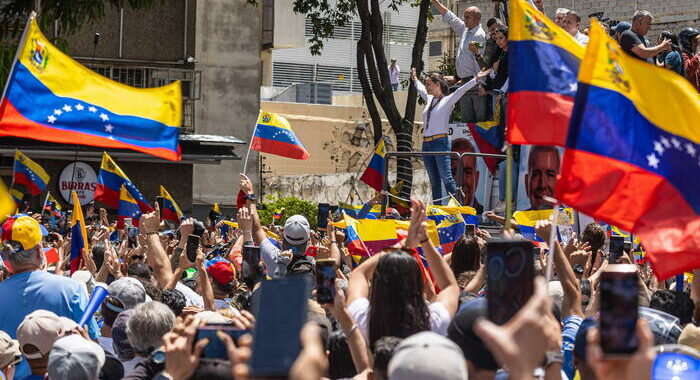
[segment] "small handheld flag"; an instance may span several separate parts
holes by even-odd
[[[132,218],[132,226],[138,227],[140,217],[142,213],[138,206],[136,201],[132,195],[126,187],[123,184],[120,190],[120,200],[119,204],[118,213],[117,229],[124,229],[125,225],[124,220],[126,218]]]
[[[41,166],[18,150],[16,150],[13,171],[13,183],[24,185],[32,196],[35,196],[43,192],[50,179],[50,177]]]
[[[305,160],[309,158],[309,154],[299,138],[294,133],[289,122],[285,118],[278,114],[261,112],[253,136],[250,149],[262,152],[294,159]]]
[[[175,223],[179,223],[183,215],[181,210],[178,205],[165,188],[162,184],[160,187],[160,196],[163,197],[163,201],[162,220],[169,220]]]
[[[71,195],[74,207],[71,218],[71,247],[70,272],[71,276],[76,270],[79,270],[82,264],[82,253],[88,251],[88,241],[85,223],[79,198],[76,192],[72,190]]]
[[[154,210],[138,189],[111,157],[105,152],[103,154],[101,166],[98,176],[98,183],[95,192],[95,200],[103,202],[109,207],[116,209],[119,207],[120,197],[120,189],[123,184],[127,188],[136,201],[141,211],[145,213],[151,212]]]
[[[364,182],[377,191],[382,191],[384,178],[383,174],[385,161],[386,147],[385,140],[383,137],[378,144],[366,169],[360,178],[360,180]]]

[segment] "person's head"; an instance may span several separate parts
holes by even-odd
[[[41,226],[37,220],[25,214],[17,214],[7,219],[2,225],[1,238],[2,242],[0,246],[4,257],[7,259],[12,268],[14,273],[25,271],[35,270],[41,268],[45,260],[43,255],[41,242],[46,230]]]
[[[536,8],[542,12],[544,12],[544,0],[533,0],[533,4],[534,4]]]
[[[500,366],[498,365],[490,351],[482,341],[479,336],[474,333],[473,327],[478,318],[487,316],[487,306],[486,299],[482,298],[474,298],[463,303],[448,327],[447,334],[448,338],[457,344],[461,349],[469,371],[470,377],[475,377],[482,375],[492,378]]]
[[[396,64],[396,60],[395,58],[391,58],[390,60],[390,64],[393,66],[397,65]]]
[[[508,27],[503,26],[497,29],[494,34],[496,45],[503,50],[507,50],[508,46]]]
[[[427,92],[431,95],[438,97],[442,97],[443,95],[447,95],[449,91],[449,87],[444,79],[443,75],[436,73],[432,73],[426,77],[424,82]]]
[[[477,169],[477,157],[468,155],[461,157],[463,170],[462,177],[461,189],[464,195],[463,204],[468,205],[472,205],[474,202],[475,193],[479,182],[479,177],[480,173]],[[451,150],[460,154],[465,153],[475,153],[476,150],[471,142],[465,138],[459,138],[452,141]],[[451,169],[453,178],[457,179],[457,175],[458,163],[456,159],[451,159]]]
[[[330,334],[328,348],[328,377],[332,379],[347,378],[351,378],[357,374],[349,347],[344,334],[340,329]]]
[[[607,234],[606,229],[601,225],[597,223],[591,223],[586,226],[581,234],[580,238],[581,242],[589,244],[591,251],[595,254],[597,254],[598,250],[602,249],[605,243]]]
[[[12,380],[14,376],[15,367],[22,359],[18,341],[11,338],[8,334],[3,331],[0,331],[0,370],[7,380]]]
[[[102,243],[96,243],[91,247],[92,257],[93,261],[94,261],[97,268],[97,270],[101,268],[104,262],[105,245]]]
[[[70,335],[57,340],[53,345],[48,362],[48,380],[70,379],[75,380],[97,380],[101,369],[104,364],[106,359],[104,350],[97,344],[91,341],[85,339],[79,335]]]
[[[694,308],[694,304],[691,298],[686,293],[679,291],[661,289],[654,292],[651,297],[649,304],[650,308],[662,311],[677,317],[682,326],[692,322]]]
[[[586,359],[587,343],[587,335],[589,330],[597,325],[596,321],[590,318],[586,318],[582,322],[576,334],[574,342],[574,348],[573,352],[574,356],[574,361],[575,367],[580,371],[581,380],[597,380],[595,373],[589,365]]]
[[[504,26],[503,22],[498,18],[493,17],[488,20],[486,25],[487,25],[488,32],[491,39],[495,41],[495,36],[494,34],[497,29]]]
[[[564,24],[566,16],[569,11],[569,9],[563,8],[559,8],[556,10],[555,17],[555,21],[554,19],[555,24],[563,28],[564,28]]]
[[[528,159],[528,166],[525,181],[526,191],[529,198],[532,210],[547,209],[553,206],[547,202],[542,198],[545,196],[553,197],[556,184],[557,176],[560,171],[560,156],[559,151],[556,147],[550,146],[533,146],[530,151]]]
[[[463,15],[464,22],[465,26],[469,29],[476,27],[480,24],[481,18],[481,12],[479,8],[474,6],[470,6],[464,10]]]
[[[569,32],[573,37],[577,34],[579,30],[581,18],[578,13],[570,9],[564,16],[562,23],[562,28]]]
[[[697,49],[698,45],[698,40],[697,36],[700,35],[700,31],[696,28],[692,27],[686,27],[681,30],[678,36],[679,41],[682,51],[690,55],[694,55]]]
[[[286,220],[283,232],[283,249],[288,249],[292,247],[296,247],[296,251],[303,253],[306,251],[306,246],[310,236],[310,225],[307,219],[301,215],[293,215]]]
[[[405,339],[395,348],[393,356],[389,363],[388,380],[411,380],[415,379],[436,380],[468,380],[468,372],[460,348],[452,341],[436,333],[429,331],[424,331],[411,336]]]
[[[229,297],[235,288],[235,270],[231,262],[221,257],[217,257],[206,262],[205,267],[214,292],[215,297],[220,299]]]
[[[672,32],[667,30],[665,30],[661,32],[657,41],[660,43],[664,41],[665,40],[670,40],[672,44],[673,49],[676,50],[678,49],[678,39],[676,35]]]
[[[462,236],[454,245],[451,258],[450,266],[456,278],[462,273],[468,271],[477,271],[481,266],[480,261],[482,250],[482,248],[478,242],[477,238],[473,237]]]
[[[103,320],[103,324],[111,328],[120,312],[125,310],[124,304],[116,298],[112,296],[107,296],[103,302],[101,306],[101,313]]]
[[[182,313],[182,311],[186,305],[186,298],[183,293],[176,289],[164,289],[162,292],[162,302],[170,308],[176,316],[180,316]]]
[[[628,22],[626,21],[622,21],[617,24],[612,29],[615,33],[615,38],[619,43],[622,33],[630,29],[632,25]]]
[[[147,357],[151,352],[162,344],[162,336],[166,333],[173,327],[175,320],[175,316],[168,306],[156,301],[151,301],[139,305],[135,308],[132,316],[128,319],[127,326],[127,335],[130,343],[136,354],[143,357]]]
[[[55,341],[67,335],[73,334],[78,325],[73,321],[67,318],[58,316],[54,313],[46,310],[37,310],[25,316],[17,331],[17,338],[20,350],[30,365],[33,374],[41,375],[45,373],[50,351]]]
[[[130,309],[135,307],[139,304],[145,302],[147,296],[145,288],[141,282],[134,278],[130,277],[124,277],[111,283],[108,288],[109,295],[117,299],[121,302],[125,309]]]
[[[418,332],[430,329],[429,312],[423,294],[424,283],[421,270],[413,256],[401,250],[393,250],[385,253],[379,258],[372,280],[372,284],[370,292],[369,331],[369,342],[370,347],[380,338],[384,336],[393,336],[404,338]]]
[[[652,24],[653,20],[653,16],[649,11],[643,10],[637,10],[634,14],[632,21],[632,25],[631,29],[641,36],[643,36],[647,34]]]
[[[152,271],[150,267],[146,263],[140,262],[135,262],[130,264],[127,268],[127,276],[132,277],[149,281],[153,280],[152,279]]]
[[[128,338],[127,329],[128,321],[134,313],[134,309],[128,309],[118,314],[112,325],[112,345],[114,352],[121,362],[133,360],[135,356],[134,350]]]
[[[372,350],[374,361],[370,380],[387,380],[388,376],[387,372],[389,363],[397,346],[399,345],[402,340],[401,338],[390,336],[385,336],[376,341]]]

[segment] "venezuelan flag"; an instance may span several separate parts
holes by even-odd
[[[398,242],[397,229],[395,221],[390,219],[380,220],[364,219],[358,220],[345,215],[347,243],[351,255],[370,256],[379,252],[383,249],[392,246]]]
[[[16,189],[10,189],[9,192],[17,207],[18,208],[21,206],[24,195],[22,192]]]
[[[273,218],[275,220],[281,220],[283,212],[284,212],[284,208],[280,208],[282,209],[276,209],[274,213]]]
[[[341,202],[339,202],[339,207],[340,211],[351,217],[356,218],[356,214],[357,210],[356,210],[355,206],[352,205],[347,203]]]
[[[475,143],[476,143],[479,153],[494,154],[499,154],[501,153],[500,149],[503,145],[500,121],[485,121],[487,122],[475,123],[469,123],[467,124]],[[498,158],[484,158],[484,161],[491,172],[494,172],[498,163]],[[494,113],[498,112],[497,109]]]
[[[48,211],[51,215],[56,217],[59,218],[62,216],[62,208],[61,206],[53,196],[50,192],[47,195],[47,196],[45,204],[44,211]]]
[[[523,0],[510,0],[509,57],[509,88],[507,118],[507,139],[511,144],[564,145],[577,89],[577,76],[581,60],[585,50],[569,33],[555,24],[542,13]]]
[[[700,127],[700,100],[694,88],[683,78],[667,70],[649,65],[625,54],[614,40],[607,36],[599,23],[595,21],[591,27],[591,37],[579,75],[579,86],[556,195],[558,199],[593,217],[638,235],[651,261],[656,276],[663,279],[700,266],[700,180]]]
[[[536,235],[535,228],[536,222],[540,220],[550,220],[554,211],[553,209],[546,209],[544,210],[517,211],[513,213],[513,217],[518,225],[520,232],[524,239],[540,242],[545,242],[540,237]],[[558,222],[558,226],[569,226],[573,225],[573,208],[560,208]]]
[[[18,150],[16,149],[13,170],[13,183],[20,184],[25,186],[32,196],[35,196],[41,193],[46,187],[50,179],[50,177],[41,166]]]
[[[460,209],[462,207],[437,206],[429,206],[427,209],[427,218],[435,222],[439,237],[439,246],[442,248],[443,254],[451,253],[455,243],[464,235],[466,227]]]
[[[251,149],[262,152],[281,156],[294,159],[305,160],[309,158],[309,153],[298,138],[294,133],[289,122],[285,118],[278,114],[261,112],[258,121],[251,143]]]
[[[160,88],[142,89],[133,88],[105,78],[78,63],[55,47],[41,32],[35,19],[30,18],[17,54],[17,59],[8,81],[7,93],[0,106],[0,135],[21,137],[53,142],[130,149],[171,160],[180,160],[178,141],[182,102],[180,83],[176,82]]]
[[[98,176],[98,183],[95,192],[95,200],[100,201],[112,208],[118,208],[120,200],[120,191],[122,184],[128,189],[130,194],[134,197],[141,211],[145,213],[150,212],[154,210],[143,196],[136,186],[132,182],[123,171],[106,152],[103,154],[101,166]]]
[[[123,184],[120,190],[120,197],[119,206],[117,214],[117,229],[124,229],[125,227],[124,218],[132,218],[132,226],[138,227],[139,223],[139,219],[142,214],[137,202],[127,188]]]
[[[81,206],[80,201],[75,191],[71,191],[72,202],[74,207],[71,218],[71,248],[70,271],[71,275],[77,270],[79,270],[82,264],[82,253],[89,250],[86,228]]]
[[[384,138],[382,138],[376,147],[376,148],[366,169],[359,179],[377,191],[382,191],[384,178],[383,174],[385,161],[386,147]]]
[[[162,184],[160,187],[160,195],[163,199],[162,220],[169,220],[174,222],[178,224],[183,216],[183,214],[181,210],[178,205],[165,188]]]

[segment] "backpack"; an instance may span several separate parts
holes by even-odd
[[[315,277],[316,271],[315,263],[307,256],[303,255],[297,256],[295,255],[290,262],[287,267],[287,277],[294,277],[306,275],[311,273]]]

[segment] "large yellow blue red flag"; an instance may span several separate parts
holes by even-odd
[[[161,211],[163,220],[169,220],[175,223],[179,223],[183,215],[181,210],[176,202],[171,196],[164,186],[160,185],[160,195],[163,199],[163,208]]]
[[[309,154],[299,138],[294,133],[287,119],[278,114],[272,113],[261,112],[259,116],[257,124],[251,143],[251,149],[262,152],[281,156],[294,159],[305,160],[309,158]]]
[[[523,0],[510,0],[510,20],[508,49],[509,57],[509,89],[507,119],[507,141],[514,144],[555,145],[564,146],[577,87],[577,76],[581,60],[585,49],[566,31],[547,18],[544,14]]]
[[[374,152],[366,169],[360,178],[360,180],[364,182],[377,191],[382,191],[384,179],[384,170],[386,147],[385,139],[382,138],[376,147]]]
[[[625,54],[597,21],[591,25],[590,42],[581,66],[577,95],[556,194],[558,200],[596,218],[639,236],[658,278],[666,278],[700,266],[700,150],[700,100],[694,88],[682,77],[671,71],[653,66]]]
[[[80,202],[76,192],[72,190],[71,194],[71,198],[74,206],[71,218],[71,248],[70,271],[71,274],[80,268],[83,260],[82,255],[83,251],[87,253],[89,249],[88,242],[88,236]]]
[[[95,191],[95,200],[102,202],[112,208],[118,209],[120,201],[120,190],[123,184],[126,187],[131,195],[136,201],[140,209],[144,214],[154,210],[145,198],[131,180],[127,176],[124,172],[108,154],[104,151],[98,178],[97,185]]]
[[[133,226],[138,227],[139,225],[139,220],[142,214],[137,202],[129,191],[123,184],[120,190],[120,197],[119,206],[117,214],[117,229],[125,229],[125,218],[131,218]]]
[[[170,160],[180,160],[178,141],[182,115],[182,100],[180,82],[175,82],[159,88],[141,89],[130,87],[103,77],[80,64],[56,48],[41,32],[35,18],[31,17],[26,27],[0,108],[0,136],[13,136],[53,142],[130,149]]]
[[[30,194],[34,196],[40,194],[46,187],[50,179],[50,177],[41,166],[18,150],[16,150],[13,168],[13,183],[24,185],[29,191]]]

